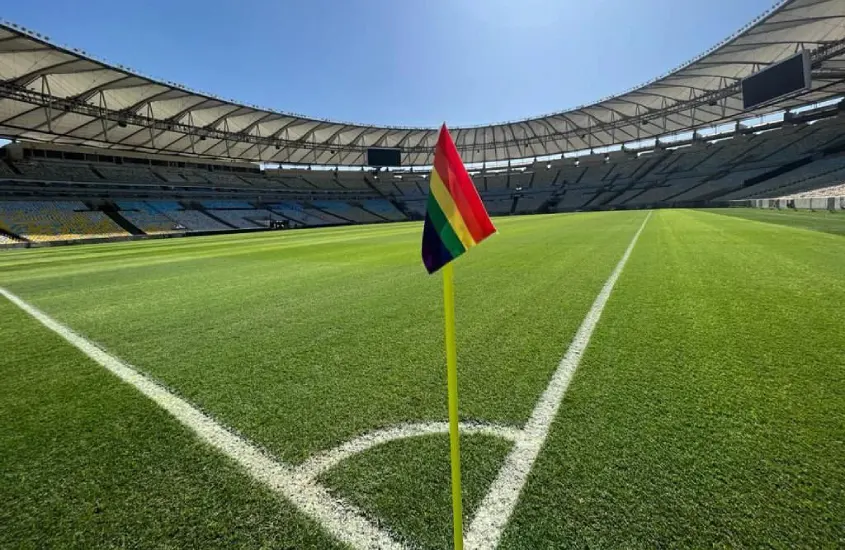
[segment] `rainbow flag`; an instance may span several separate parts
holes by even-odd
[[[430,175],[430,190],[428,198],[422,243],[422,259],[429,274],[433,273],[497,231],[496,230],[461,159],[445,123],[440,130],[434,154],[434,165]]]

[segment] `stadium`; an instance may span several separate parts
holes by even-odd
[[[420,263],[420,240],[429,211],[440,129],[339,122],[243,104],[142,75],[7,21],[0,23],[0,160],[0,334],[2,379],[0,548],[80,547],[450,548],[454,544],[442,286]],[[845,0],[783,0],[696,58],[628,91],[568,110],[511,122],[449,128],[455,147],[499,233],[455,262],[464,546],[468,548],[841,547],[845,544],[845,131]]]

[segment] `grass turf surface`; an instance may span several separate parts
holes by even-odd
[[[324,481],[334,492],[374,517],[378,518],[405,542],[426,549],[450,548],[453,541],[453,528],[452,524],[449,449],[448,434],[439,434],[390,442],[351,458],[324,476]],[[482,500],[512,445],[498,438],[478,435],[462,436],[461,446],[462,480],[462,498],[465,516],[471,517]]]
[[[762,209],[740,208],[711,210],[711,212],[751,220],[830,233],[840,235],[845,235],[845,213],[841,212]]]
[[[287,461],[300,462],[318,450],[332,447],[362,432],[403,422],[446,419],[441,279],[424,275],[419,258],[420,227],[417,223],[348,230],[323,230],[232,239],[197,239],[196,247],[175,254],[167,243],[154,243],[141,258],[132,246],[120,246],[107,253],[90,246],[91,256],[67,260],[59,253],[33,271],[24,268],[12,272],[5,286],[156,378]],[[465,256],[456,271],[463,418],[510,423],[524,422],[587,309],[645,215],[639,212],[607,216],[526,218],[500,221],[502,234],[485,244],[485,253]],[[549,307],[530,307],[545,296]]]
[[[845,419],[845,353],[841,330],[845,323],[845,238],[701,212],[660,211],[651,219],[617,287],[569,391],[504,540],[503,548],[588,547],[825,547],[845,543]]]
[[[620,280],[502,543],[503,547],[705,545],[835,545],[843,542],[843,394],[842,303],[845,296],[845,238],[702,212],[666,211],[654,215]],[[418,256],[419,224],[394,225],[79,247],[0,253],[0,284],[142,369],[283,459],[295,463],[362,432],[404,421],[445,419],[440,279],[423,275]],[[644,217],[643,211],[516,218],[498,221],[500,234],[456,264],[462,418],[522,425],[587,310]],[[434,437],[391,443],[356,456],[326,476],[331,486],[397,532],[430,548],[448,541],[447,438]],[[507,444],[467,437],[468,503],[479,499],[497,469]],[[43,445],[27,451],[13,446],[3,454],[11,462],[33,456],[44,465],[43,481],[88,467]],[[289,511],[270,540],[319,547],[312,525]],[[200,483],[163,496],[197,514],[215,507],[214,490]],[[45,368],[42,333],[7,366],[25,377]],[[264,494],[224,460],[196,452],[180,463],[208,461],[207,474],[228,471],[233,485]],[[153,546],[158,516],[141,514],[114,522]],[[124,495],[139,492],[142,477],[120,462],[106,469]],[[8,518],[17,540],[33,540],[35,527],[21,513]],[[169,420],[139,397],[130,408],[153,426]],[[59,515],[92,540],[104,534],[63,508]],[[14,441],[38,440],[39,431],[25,422],[6,428]],[[31,491],[18,480],[3,488],[4,501],[19,502]],[[24,416],[63,401],[49,388]],[[79,403],[108,407],[109,396],[82,392]],[[85,430],[73,427],[65,432],[66,446],[84,439]],[[176,426],[182,446],[202,447]],[[225,515],[217,524],[238,531],[237,519]],[[125,435],[134,444],[150,444],[142,432]],[[71,526],[44,538],[61,542]],[[14,397],[6,392],[0,406],[14,406]],[[203,524],[191,514],[177,523]],[[34,515],[51,512],[31,501]],[[44,382],[59,376],[47,368]]]
[[[0,460],[0,548],[205,548],[210,547],[341,548],[312,523],[244,474],[237,467],[194,438],[192,434],[130,386],[124,384],[5,299],[0,300],[0,377],[3,381],[0,403]]]

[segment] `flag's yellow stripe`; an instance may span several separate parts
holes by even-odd
[[[466,250],[476,244],[453,198],[445,186],[437,171],[438,170],[432,169],[430,179],[430,189],[459,240],[460,240]]]

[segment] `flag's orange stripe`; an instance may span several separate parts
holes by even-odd
[[[465,249],[468,249],[476,244],[476,243],[451,195],[445,186],[437,171],[432,169],[430,177],[430,191],[433,195],[450,225]]]
[[[453,141],[444,125],[440,132],[434,156],[434,168],[439,174],[444,184],[449,191],[476,243],[482,240],[496,231],[486,211],[475,187],[461,160]]]
[[[463,167],[462,162],[459,166],[457,171],[449,162],[448,158],[441,145],[440,139],[435,149],[434,162],[434,170],[438,172],[444,184],[453,198],[459,209],[467,227],[472,235],[475,242],[478,242],[485,237],[482,225],[478,222],[476,213],[472,209],[468,207],[468,203],[464,197],[466,193],[461,193],[460,190],[467,182],[461,182],[460,172]],[[474,185],[467,173],[468,184],[474,188]]]
[[[454,197],[466,217],[472,217],[477,223],[479,229],[477,242],[496,231],[473,183],[465,168],[451,137],[444,125],[444,129],[439,140],[440,147],[448,161],[448,165],[452,168],[453,172],[457,177],[456,185],[452,188],[454,196],[459,193],[462,198]]]

